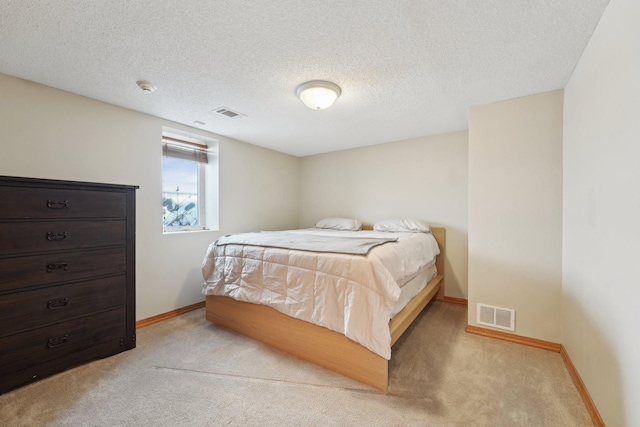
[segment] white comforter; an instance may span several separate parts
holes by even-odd
[[[400,289],[397,283],[416,273],[439,253],[437,242],[430,233],[392,233],[368,231],[358,232],[312,229],[289,231],[304,234],[345,236],[398,237],[398,241],[381,245],[372,249],[367,256],[316,252],[233,244],[218,246],[214,243],[210,245],[202,265],[202,272],[205,279],[203,290],[204,295],[223,295],[242,301],[267,305],[285,314],[341,333],[386,359],[390,359],[391,351],[389,326],[390,314],[400,294]]]

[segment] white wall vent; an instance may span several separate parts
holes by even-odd
[[[220,107],[215,109],[214,108],[213,112],[226,116],[230,118],[239,118],[246,117],[246,115],[240,113],[232,110],[226,107]]]
[[[478,303],[477,306],[477,323],[483,325],[491,326],[492,327],[511,331],[515,331],[515,310]]]

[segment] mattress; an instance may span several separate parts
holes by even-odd
[[[432,262],[425,266],[420,272],[404,281],[399,284],[400,288],[400,295],[391,313],[392,318],[397,314],[419,293],[423,290],[432,279],[436,277],[437,271],[434,258]]]
[[[336,331],[359,343],[380,356],[390,360],[391,350],[391,339],[388,323],[402,293],[399,283],[409,285],[410,281],[425,270],[439,252],[436,240],[430,233],[397,233],[366,231],[346,231],[306,229],[289,231],[295,233],[327,236],[384,238],[392,235],[397,241],[376,246],[365,256],[339,253],[317,252],[240,244],[210,245],[203,261],[202,270],[204,278],[203,293],[207,295],[227,296],[240,301],[266,305],[290,316]]]

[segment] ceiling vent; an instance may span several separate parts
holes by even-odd
[[[483,325],[511,331],[515,331],[515,310],[492,306],[479,303],[477,305],[477,323]]]
[[[246,117],[246,115],[240,113],[232,110],[226,107],[219,107],[221,108],[214,109],[213,112],[226,116],[230,118],[239,118]]]

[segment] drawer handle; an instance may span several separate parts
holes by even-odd
[[[47,232],[46,237],[47,241],[59,241],[64,240],[67,236],[67,231],[60,233],[51,232]]]
[[[66,263],[53,263],[47,265],[47,272],[51,272],[57,269],[62,269],[63,271],[67,271],[68,264]]]
[[[68,207],[68,203],[69,203],[67,200],[61,201],[47,200],[47,207],[51,209],[63,209]]]
[[[68,341],[68,334],[57,338],[52,338],[48,340],[47,346],[48,348],[52,348],[57,347],[64,344]]]
[[[49,300],[47,304],[47,308],[52,310],[55,309],[61,308],[68,305],[68,298],[64,298],[60,299],[54,300]]]

